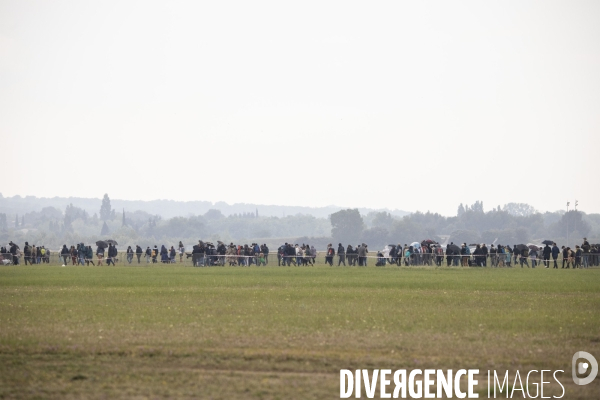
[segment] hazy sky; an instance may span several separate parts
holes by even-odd
[[[541,210],[556,210],[577,199],[581,211],[600,212],[600,30],[600,1],[395,1],[383,2],[317,1],[313,2],[207,1],[0,1],[0,137],[4,148],[0,160],[3,176],[0,192],[6,196],[18,195],[100,197],[106,192],[114,199],[152,199],[199,200],[311,206],[331,205],[397,208],[455,214],[458,204],[482,200],[486,209],[510,202],[527,202]]]

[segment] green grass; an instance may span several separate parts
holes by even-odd
[[[175,266],[137,267],[94,267],[25,266],[0,268],[0,398],[247,398],[339,398],[339,368],[472,368],[504,370],[563,369],[569,399],[588,398],[590,393],[598,393],[600,379],[583,388],[571,384],[570,364],[573,353],[581,349],[600,356],[600,271],[505,268],[386,268],[274,267],[224,267],[196,268]]]

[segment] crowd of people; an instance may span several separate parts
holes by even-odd
[[[517,266],[534,268],[539,265],[549,268],[559,268],[558,258],[562,255],[561,268],[587,268],[591,266],[600,266],[600,244],[590,244],[585,237],[583,243],[572,249],[563,245],[560,249],[555,242],[546,241],[542,247],[534,245],[506,245],[466,244],[456,245],[452,242],[445,247],[431,240],[401,245],[390,245],[370,257],[367,244],[363,243],[356,246],[349,245],[345,248],[340,242],[336,250],[332,244],[328,244],[325,253],[325,263],[333,267],[337,257],[337,266],[368,266],[368,258],[376,258],[375,266],[396,265],[414,266],[427,265],[450,266],[505,267]],[[128,264],[132,264],[136,258],[137,264],[176,263],[178,257],[180,263],[187,262],[190,257],[192,265],[196,267],[217,266],[261,266],[268,265],[270,250],[266,244],[236,245],[232,243],[227,245],[219,240],[216,244],[201,241],[192,246],[192,252],[187,252],[181,240],[177,247],[162,245],[160,250],[156,244],[152,249],[149,245],[145,250],[139,245],[128,247],[125,253],[125,259]],[[98,241],[95,252],[92,246],[81,243],[69,247],[65,244],[58,253],[63,265],[117,265],[119,255],[116,242],[112,241],[106,242]],[[0,248],[1,260],[3,264],[20,264],[22,259],[25,265],[50,263],[51,251],[43,246],[30,245],[26,241],[22,252],[19,246],[11,241],[8,246]],[[314,246],[306,244],[299,245],[286,242],[276,250],[277,266],[312,266],[316,264],[317,252]]]
[[[387,257],[382,253],[378,251],[378,264],[387,262],[399,265],[432,265],[443,266],[445,257],[446,266],[450,266],[505,267],[517,266],[534,268],[540,264],[547,268],[559,268],[558,258],[562,255],[562,268],[586,268],[600,265],[600,245],[596,244],[590,245],[586,237],[582,244],[572,249],[566,246],[558,247],[556,243],[548,241],[542,247],[535,245],[497,245],[491,244],[489,248],[484,244],[469,244],[463,243],[459,246],[451,242],[444,251],[442,246],[434,242],[429,243],[425,241],[409,245],[392,245]]]

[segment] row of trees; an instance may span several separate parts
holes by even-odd
[[[49,246],[59,246],[66,242],[86,240],[92,242],[98,239],[111,237],[127,245],[175,244],[184,238],[189,243],[202,239],[244,242],[260,241],[273,246],[285,241],[310,243],[324,247],[328,243],[358,244],[364,242],[375,248],[394,243],[406,243],[427,238],[438,240],[441,235],[450,235],[453,242],[492,242],[496,239],[503,244],[526,243],[535,239],[549,239],[567,243],[567,237],[576,244],[585,236],[591,237],[600,236],[600,214],[586,214],[579,211],[540,213],[527,204],[509,204],[484,212],[483,203],[478,201],[471,205],[459,205],[456,216],[446,217],[436,213],[417,212],[400,218],[387,212],[370,212],[362,215],[358,209],[341,210],[330,214],[329,219],[300,214],[284,217],[260,217],[258,211],[232,214],[227,216],[217,209],[210,209],[203,214],[166,219],[143,211],[116,211],[111,205],[110,198],[105,194],[99,211],[91,215],[85,210],[69,203],[63,211],[52,206],[20,216],[0,213],[0,240],[33,240]]]
[[[450,235],[452,241],[475,243],[485,242],[490,243],[497,239],[500,244],[512,244],[525,243],[538,239],[549,239],[571,244],[579,243],[583,237],[600,236],[600,214],[588,214],[579,211],[540,213],[527,204],[508,204],[503,207],[499,206],[488,212],[484,211],[482,201],[471,205],[460,205],[456,217],[445,217],[439,214],[417,212],[401,218],[397,218],[385,212],[371,213],[366,216],[361,215],[357,209],[341,210],[331,215],[332,235],[335,240],[351,244],[364,242],[377,246],[417,240],[438,238],[442,235]]]

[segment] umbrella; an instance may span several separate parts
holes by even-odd
[[[430,239],[425,239],[427,240],[424,240],[420,243],[422,244],[424,243],[429,245],[434,244],[438,244],[437,242]]]
[[[479,244],[469,244],[469,246],[474,246],[475,247]]]
[[[542,243],[542,244],[547,245],[552,245],[554,242],[551,240],[544,240]]]
[[[96,242],[96,245],[99,247],[105,248],[108,247],[108,243],[105,241],[100,240]]]
[[[420,248],[421,246],[422,245],[418,242],[414,242],[410,244],[410,246]]]
[[[105,241],[107,242],[106,243],[114,245],[118,245],[117,241],[110,239]]]
[[[529,245],[529,247],[528,245],[529,249],[537,251],[539,250],[539,247],[535,245]]]
[[[524,249],[528,249],[527,245],[523,244],[519,244],[514,247],[516,250],[521,251]]]
[[[449,251],[453,253],[453,254],[457,254],[457,255],[461,253],[461,248],[454,244],[451,244],[447,246],[446,253],[450,252]]]

